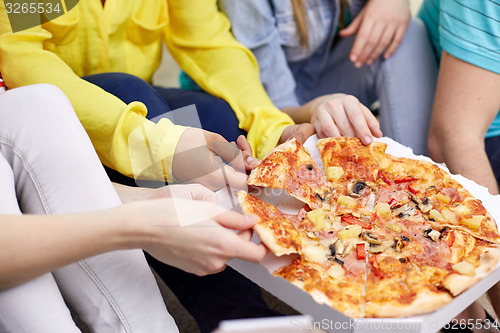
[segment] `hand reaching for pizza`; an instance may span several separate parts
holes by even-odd
[[[136,222],[131,227],[139,230],[141,235],[145,235],[137,245],[159,260],[188,272],[200,275],[212,274],[224,269],[228,260],[235,258],[256,262],[260,261],[269,253],[265,245],[252,243],[250,239],[252,235],[251,229],[258,220],[255,216],[246,217],[239,213],[227,210],[210,202],[191,200],[180,198],[163,199],[134,202],[117,211],[127,215],[128,219]],[[233,229],[240,232],[236,234]]]
[[[304,105],[311,115],[311,122],[314,127],[319,138],[334,137],[338,137],[342,136],[349,137],[359,137],[364,144],[370,144],[374,137],[381,137],[382,135],[378,121],[368,108],[358,101],[358,99],[351,95],[341,94],[332,94],[319,97]]]
[[[181,183],[199,183],[213,190],[217,190],[223,187],[227,184],[232,188],[246,188],[247,176],[245,170],[247,168],[242,152],[235,143],[229,143],[223,137],[218,134],[194,128],[188,128],[182,135],[176,147],[172,163],[172,169],[176,182]]]
[[[358,69],[364,64],[371,65],[384,51],[384,58],[387,59],[394,53],[403,39],[411,17],[408,0],[369,0],[358,16],[345,28],[339,31],[339,35],[343,37],[351,36],[357,33],[350,55],[351,60]]]

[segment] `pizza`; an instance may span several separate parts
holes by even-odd
[[[366,146],[358,138],[330,138],[319,140],[317,146],[323,162],[323,171],[318,167],[304,147],[295,140],[288,141],[268,154],[249,176],[248,185],[283,189],[306,205],[297,214],[288,214],[244,191],[237,192],[242,212],[258,216],[258,222],[254,228],[262,240],[276,255],[295,254],[295,259],[274,273],[309,293],[319,303],[324,303],[353,318],[372,317],[400,317],[416,315],[436,310],[492,272],[498,266],[500,237],[495,222],[479,200],[474,197],[444,170],[431,162],[392,156],[386,153],[387,144],[376,142]]]
[[[315,208],[321,207],[321,199],[332,193],[332,185],[327,182],[321,170],[312,159],[308,153],[298,141],[294,140],[290,140],[277,147],[264,158],[258,168],[253,169],[248,180],[248,185],[269,187],[279,189],[285,189],[289,194]]]

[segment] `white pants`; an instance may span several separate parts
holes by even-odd
[[[60,90],[49,85],[35,85],[8,91],[0,95],[0,214],[56,214],[97,210],[119,205],[120,201],[101,165],[88,137],[79,122],[68,100]],[[72,319],[65,302],[73,308],[82,321],[93,332],[111,333],[116,332],[178,332],[174,321],[167,311],[157,285],[141,250],[128,250],[109,253],[93,257],[44,275],[18,286],[0,291],[0,333],[18,333],[27,332],[68,333],[80,331]]]

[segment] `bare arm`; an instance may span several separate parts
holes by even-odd
[[[0,289],[12,286],[84,258],[113,250],[126,248],[125,236],[120,232],[119,221],[108,212],[83,214],[51,216],[29,215],[11,216],[5,215],[1,217],[0,227],[2,231],[0,235]],[[121,226],[125,230],[125,225]]]
[[[452,172],[461,174],[488,188],[491,193],[498,194],[498,187],[484,148],[484,137],[488,128],[499,111],[500,105],[500,75],[494,73],[460,60],[443,51],[437,88],[431,122],[429,138],[429,151],[432,158],[439,162],[445,162]]]
[[[170,185],[157,188],[132,187],[116,183],[112,183],[122,202],[127,203],[137,201],[149,200],[173,197],[177,197],[196,200],[206,201],[216,203],[218,202],[218,198],[215,192],[199,184],[188,184]]]
[[[256,220],[232,211],[228,211],[210,202],[190,200],[182,198],[168,198],[131,203],[100,212],[67,215],[44,216],[32,215],[0,215],[0,289],[11,287],[58,268],[85,258],[110,251],[124,249],[141,248],[160,260],[183,270],[200,275],[218,272],[224,268],[228,259],[237,258],[258,262],[267,254],[265,247],[250,242],[251,234],[250,228],[255,224]],[[229,229],[243,231],[238,234]]]

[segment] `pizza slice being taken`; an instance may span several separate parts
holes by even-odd
[[[319,208],[329,202],[328,197],[332,195],[333,187],[326,180],[321,170],[312,159],[306,150],[296,139],[292,139],[278,146],[266,156],[256,168],[252,170],[248,180],[248,185],[267,187],[279,189],[285,189],[289,194],[307,204],[312,208]]]
[[[301,248],[301,235],[294,226],[292,221],[300,222],[298,217],[293,215],[283,213],[275,207],[266,203],[251,195],[243,191],[238,191],[237,196],[243,213],[247,215],[254,215],[258,217],[258,221],[254,228],[264,244],[277,256],[294,253],[298,253]]]

